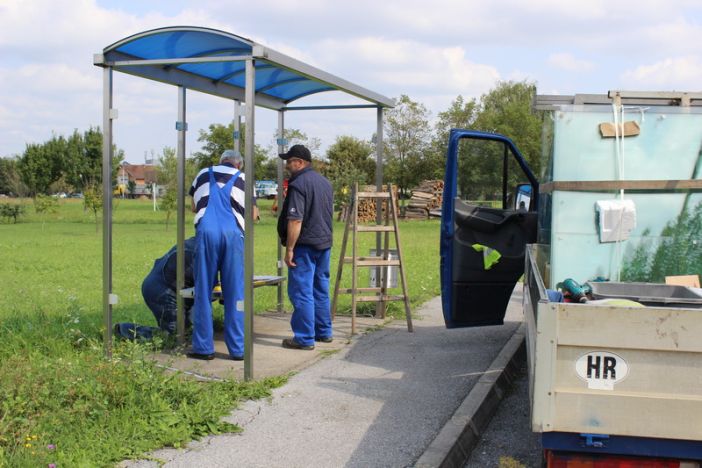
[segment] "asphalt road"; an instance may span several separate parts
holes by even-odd
[[[464,468],[489,468],[493,467],[508,468],[517,468],[522,467],[537,468],[541,466],[541,446],[539,436],[531,431],[529,417],[527,366],[523,365],[519,376],[515,382],[510,394],[503,399],[496,413]]]

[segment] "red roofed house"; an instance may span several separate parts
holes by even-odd
[[[125,195],[132,197],[148,196],[152,196],[152,189],[157,182],[157,169],[154,165],[122,163],[117,175],[117,185],[124,190]],[[157,191],[156,195],[160,197],[162,188],[158,185],[155,185]],[[134,182],[134,190],[130,193],[128,189],[130,182]]]

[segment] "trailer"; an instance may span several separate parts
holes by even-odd
[[[441,266],[442,306],[447,327],[500,325],[513,287],[523,277],[532,429],[541,434],[545,467],[701,467],[702,455],[702,294],[685,289],[684,297],[656,297],[661,286],[638,282],[629,294],[612,293],[612,287],[632,286],[625,277],[660,274],[662,264],[685,264],[684,271],[671,274],[700,274],[702,230],[702,93],[610,92],[606,95],[536,96],[535,108],[544,111],[542,174],[534,175],[514,143],[507,136],[470,130],[452,129],[448,146],[441,228]],[[485,206],[462,197],[461,191],[470,191],[472,179],[462,176],[470,167],[460,156],[473,153],[482,158],[495,157],[495,174],[501,174],[500,206]],[[585,303],[561,302],[558,285],[574,278],[580,281],[607,281],[599,286],[605,297],[619,298],[619,302],[604,304],[584,298]],[[622,297],[640,304],[621,303]],[[688,234],[678,236],[682,224]]]
[[[678,307],[624,307],[549,301],[544,280],[550,258],[547,246],[533,244],[527,250],[524,280],[524,311],[527,328],[527,354],[532,430],[541,434],[545,463],[550,467],[600,466],[615,467],[634,466],[699,468],[702,457],[702,324],[702,309]]]

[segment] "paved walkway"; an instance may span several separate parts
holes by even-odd
[[[153,453],[152,457],[163,461],[167,467],[339,467],[412,466],[428,447],[521,324],[521,297],[515,294],[508,309],[505,326],[449,330],[444,327],[439,298],[431,300],[415,312],[415,333],[407,333],[405,321],[396,321],[370,333],[362,334],[352,340],[337,339],[333,344],[340,352],[326,354],[322,346],[313,352],[285,350],[279,346],[281,337],[288,336],[287,326],[265,333],[258,327],[255,369],[269,376],[266,366],[279,367],[282,374],[291,367],[274,363],[295,361],[294,368],[304,368],[268,400],[247,402],[226,419],[243,426],[243,433],[208,437],[190,444],[184,449],[164,449]],[[229,366],[232,370],[244,365],[221,359],[201,364],[203,371],[211,363]],[[124,466],[150,467],[159,465],[152,461],[124,462]]]

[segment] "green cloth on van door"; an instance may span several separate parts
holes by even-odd
[[[473,244],[472,248],[478,252],[483,252],[484,269],[487,270],[491,269],[499,260],[501,258],[501,254],[496,250],[488,247],[481,244]]]

